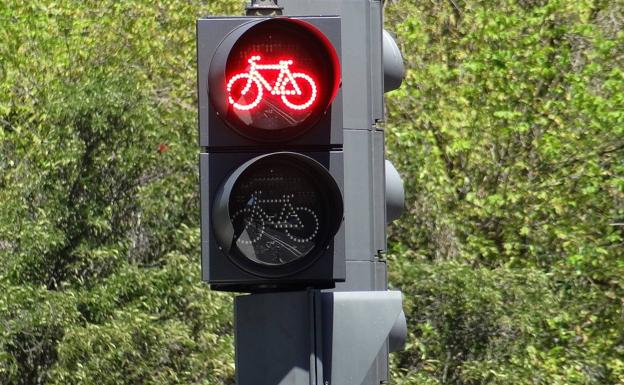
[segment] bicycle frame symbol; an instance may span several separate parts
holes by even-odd
[[[244,111],[249,111],[257,107],[263,99],[265,90],[276,96],[281,96],[281,100],[288,108],[299,111],[305,110],[311,107],[317,99],[318,93],[316,83],[312,77],[307,74],[298,72],[292,73],[289,67],[295,62],[291,59],[287,60],[281,60],[276,64],[258,64],[262,56],[255,55],[248,59],[250,66],[248,72],[236,74],[227,82],[228,101],[236,109]],[[259,71],[279,71],[275,84],[271,85],[262,75]],[[255,88],[255,99],[247,104],[236,102],[243,96],[247,95],[253,88]],[[297,96],[296,100],[300,100],[302,96],[307,96],[302,104],[289,100],[288,96]],[[303,91],[298,82],[303,82],[308,84],[304,89],[310,95],[304,95]],[[245,84],[243,88],[242,84],[236,84],[242,81]],[[239,95],[233,95],[233,92],[239,93]]]
[[[274,199],[265,199],[259,198],[263,191],[256,191],[251,196],[247,203],[246,207],[239,209],[232,217],[232,222],[242,220],[244,225],[241,234],[246,232],[250,239],[239,239],[238,241],[245,244],[252,244],[260,241],[262,237],[266,237],[270,240],[290,249],[293,245],[287,245],[275,235],[267,231],[267,227],[285,233],[291,241],[302,244],[312,241],[319,231],[319,220],[315,212],[307,207],[295,206],[290,202],[294,195],[284,195],[280,198]],[[280,204],[281,205],[278,213],[274,215],[269,215],[262,206]]]

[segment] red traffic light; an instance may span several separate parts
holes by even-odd
[[[210,66],[209,81],[210,100],[220,118],[244,136],[262,141],[281,141],[290,139],[303,133],[317,122],[330,106],[340,86],[340,66],[338,56],[332,44],[317,28],[306,22],[296,19],[278,18],[250,22],[241,26],[226,37],[217,49]]]

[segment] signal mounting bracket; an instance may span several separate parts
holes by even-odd
[[[246,16],[277,16],[282,15],[283,7],[281,7],[277,4],[277,0],[251,0],[250,4],[246,5]]]

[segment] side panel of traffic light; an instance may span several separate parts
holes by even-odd
[[[340,65],[340,19],[335,17],[286,18],[240,18],[202,18],[198,22],[198,75],[200,146],[200,174],[202,218],[202,276],[214,289],[252,292],[310,287],[328,288],[345,279],[343,212],[343,185],[341,72]]]

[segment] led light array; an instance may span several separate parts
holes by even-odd
[[[282,60],[275,64],[258,64],[262,57],[258,55],[254,55],[247,60],[250,65],[249,71],[234,75],[228,82],[226,86],[229,102],[235,109],[243,111],[250,111],[259,106],[264,96],[265,89],[275,96],[280,96],[283,103],[289,108],[298,111],[308,110],[316,101],[318,97],[318,88],[315,81],[310,75],[303,73],[292,73],[289,67],[294,64],[294,59]],[[256,89],[256,97],[251,103],[247,104],[240,103],[233,97],[234,84],[240,80],[246,80],[246,84],[240,92],[239,98],[248,94],[254,85]],[[294,103],[286,98],[289,96],[302,96],[303,92],[296,79],[301,79],[308,83],[309,97],[305,103],[301,104]],[[279,71],[276,82],[273,87],[264,77],[259,71]],[[287,84],[292,84],[292,90],[286,90]]]

